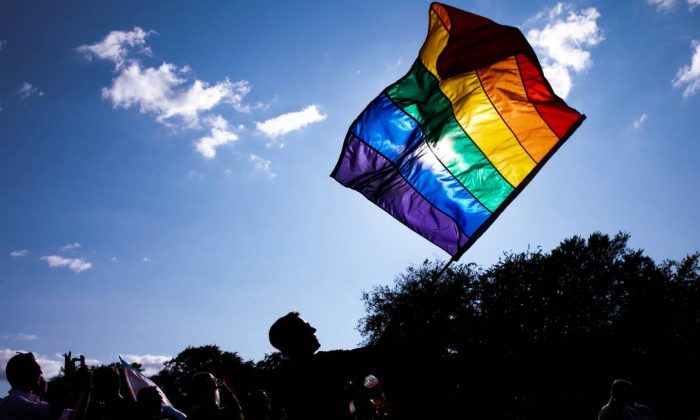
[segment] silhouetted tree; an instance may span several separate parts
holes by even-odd
[[[195,373],[204,371],[212,373],[215,377],[226,380],[235,394],[239,396],[259,387],[259,381],[254,364],[250,361],[245,361],[235,352],[222,351],[217,345],[207,345],[198,347],[188,347],[171,360],[165,362],[163,370],[150,378],[158,384],[176,408],[186,410],[190,404],[187,397],[190,380]]]
[[[387,327],[401,350],[396,358],[397,367],[387,370],[395,402],[407,412],[422,402],[457,418],[495,419],[594,418],[606,398],[610,382],[617,377],[628,378],[637,385],[641,400],[656,410],[660,418],[697,418],[700,411],[696,402],[700,387],[696,382],[700,369],[700,254],[690,255],[679,262],[667,261],[657,264],[641,251],[628,248],[629,235],[620,233],[613,237],[595,232],[587,240],[577,236],[567,239],[549,253],[539,249],[507,254],[486,270],[471,264],[455,264],[438,279],[434,277],[443,263],[426,261],[400,275],[393,286],[379,286],[363,294],[367,315],[359,322],[359,329],[368,343],[374,343]],[[416,387],[427,390],[424,400],[406,391]],[[401,372],[400,366],[416,375]]]
[[[141,373],[145,372],[144,371],[144,369],[141,363],[137,362],[131,362],[130,365],[133,368],[137,371]],[[118,363],[114,363],[109,366],[117,366],[119,365]]]
[[[257,368],[263,371],[269,371],[271,372],[279,368],[283,363],[286,358],[281,352],[275,351],[264,356],[263,360],[259,361],[255,364],[256,368]]]

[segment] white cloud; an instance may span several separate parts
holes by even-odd
[[[7,41],[5,40],[0,40],[0,52],[7,43]]]
[[[204,157],[208,159],[213,159],[216,155],[216,148],[236,141],[238,137],[235,133],[230,130],[227,120],[218,114],[205,119],[205,123],[210,127],[210,134],[199,139],[197,141],[195,145],[198,152]]]
[[[241,113],[248,113],[254,110],[267,108],[262,102],[248,103],[244,101],[251,90],[250,82],[243,80],[232,82],[227,77],[215,84],[196,78],[190,66],[179,67],[164,60],[159,66],[144,65],[141,60],[130,56],[134,50],[151,56],[150,49],[147,45],[147,37],[155,31],[145,31],[137,26],[131,31],[112,31],[100,42],[89,45],[82,45],[76,48],[89,59],[95,58],[109,60],[116,64],[116,71],[111,83],[101,90],[102,97],[109,100],[115,108],[137,108],[141,113],[150,114],[159,122],[170,127],[209,131],[200,134],[195,142],[196,151],[209,159],[216,157],[217,148],[236,141],[242,129],[234,130],[225,118],[214,111],[218,106],[226,105]]]
[[[242,127],[235,130],[223,116],[213,112],[215,108],[226,104],[239,113],[248,113],[254,110],[267,108],[262,102],[246,103],[245,99],[252,89],[250,83],[244,80],[232,82],[227,78],[216,83],[209,83],[194,77],[192,69],[188,66],[179,67],[164,60],[159,66],[143,65],[140,59],[130,56],[134,50],[151,55],[150,49],[147,45],[147,37],[155,31],[147,31],[135,26],[132,31],[112,31],[99,42],[91,45],[82,45],[75,48],[89,59],[95,58],[112,61],[116,66],[116,72],[111,84],[101,89],[102,97],[109,100],[115,108],[137,108],[141,113],[150,114],[159,122],[171,127],[201,130],[207,129],[209,133],[201,133],[195,143],[196,151],[209,160],[214,158],[219,147],[237,141]]]
[[[17,340],[28,341],[34,341],[39,340],[39,336],[33,334],[19,333],[16,337]]]
[[[700,5],[700,0],[688,0],[689,10],[692,11],[693,11],[696,6]]]
[[[116,256],[112,256],[110,259],[111,262],[115,263],[119,262],[119,260]]]
[[[601,14],[594,8],[588,8],[577,12],[571,5],[559,3],[546,14],[547,23],[540,29],[531,29],[527,34],[527,38],[540,55],[545,75],[552,85],[555,92],[563,98],[567,97],[573,85],[572,78],[572,73],[580,73],[590,68],[592,64],[589,49],[597,45],[605,39],[597,22]],[[541,13],[538,17],[545,18],[545,14]]]
[[[150,263],[152,261],[150,257],[145,257],[141,260],[145,263]]]
[[[636,130],[637,129],[641,128],[646,122],[650,116],[646,113],[642,113],[635,121],[634,119],[633,126]]]
[[[180,77],[181,72],[173,64],[163,63],[159,68],[142,68],[139,63],[133,63],[121,71],[117,78],[113,80],[112,87],[102,89],[103,97],[110,99],[115,107],[129,108],[135,105],[139,106],[141,112],[156,114],[158,121],[163,123],[172,118],[177,117],[182,118],[186,124],[192,127],[198,124],[200,113],[207,111],[224,102],[231,102],[235,106],[241,106],[242,99],[249,89],[247,82],[243,81],[232,83],[228,79],[212,85],[200,80],[196,80],[187,88],[182,87],[187,81]]]
[[[250,154],[249,159],[253,166],[253,171],[262,173],[269,179],[273,179],[278,175],[272,171],[271,165],[271,161],[254,154]]]
[[[63,360],[51,359],[51,358],[34,353],[36,359],[42,369],[43,376],[48,379],[58,374],[63,364]],[[6,348],[0,348],[0,380],[6,380],[5,367],[10,358],[14,356],[19,352],[24,353],[28,351],[24,350],[17,350]]]
[[[123,357],[127,362],[131,363],[135,362],[141,364],[144,370],[144,376],[151,376],[156,374],[162,370],[164,366],[164,363],[172,359],[172,356],[162,355],[130,355],[130,354]]]
[[[263,107],[260,103],[253,105],[244,104],[243,100],[252,88],[247,81],[231,82],[227,79],[212,85],[196,78],[190,85],[184,75],[191,73],[192,69],[188,65],[180,68],[171,63],[164,62],[158,67],[143,66],[138,60],[127,60],[130,49],[137,47],[143,52],[150,53],[150,49],[146,45],[146,38],[154,32],[135,27],[131,32],[111,31],[100,43],[78,46],[77,50],[85,54],[87,58],[95,57],[115,62],[118,73],[111,86],[102,89],[102,96],[111,100],[114,107],[130,108],[137,105],[141,112],[155,114],[158,121],[164,123],[174,118],[181,118],[188,126],[192,127],[198,124],[200,113],[206,112],[223,103],[228,103],[238,112],[248,112],[254,108]]]
[[[25,81],[21,86],[18,92],[20,99],[24,100],[31,96],[37,96],[42,97],[44,94],[40,89]]]
[[[63,252],[79,248],[82,246],[80,243],[76,242],[72,243],[67,244],[60,248],[59,252]]]
[[[66,258],[56,255],[47,256],[41,257],[41,260],[45,260],[51,268],[67,267],[67,268],[76,273],[79,273],[86,270],[92,268],[92,263],[86,261],[82,258]]]
[[[662,12],[666,12],[670,11],[673,7],[675,2],[675,0],[647,0],[648,5],[657,6],[657,11]]]
[[[688,97],[696,93],[696,91],[700,90],[700,40],[692,40],[692,47],[694,50],[690,65],[681,67],[678,71],[673,83],[673,87],[685,87],[683,94],[684,97]]]
[[[87,59],[91,59],[93,56],[101,59],[113,61],[117,69],[122,68],[125,62],[130,48],[141,47],[141,52],[147,53],[150,51],[145,45],[145,39],[155,31],[145,31],[139,27],[134,27],[132,31],[125,32],[123,31],[112,31],[100,42],[90,45],[81,45],[75,49],[84,54]]]
[[[8,340],[21,341],[35,341],[39,340],[39,336],[33,334],[21,333],[17,333],[19,334],[10,335],[6,335],[0,336],[0,339]]]
[[[251,90],[250,82],[243,80],[237,82],[233,83],[233,88],[231,94],[228,98],[228,102],[232,105],[235,110],[242,113],[247,113],[255,109],[264,109],[268,107],[262,102],[257,102],[252,105],[243,103],[243,99]]]
[[[273,139],[293,131],[298,130],[310,124],[322,121],[327,117],[320,112],[316,105],[310,105],[300,111],[292,112],[280,115],[262,122],[256,122],[256,129],[269,138]]]
[[[24,257],[28,255],[29,251],[27,249],[23,249],[21,250],[14,250],[10,252],[10,256],[13,257]]]

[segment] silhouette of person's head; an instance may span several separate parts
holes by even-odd
[[[162,410],[162,397],[155,386],[151,386],[140,389],[137,395],[137,405],[139,413],[144,417],[151,418],[160,414]]]
[[[214,404],[218,406],[220,401],[219,400],[218,386],[216,378],[210,372],[198,372],[191,377],[190,384],[190,390],[189,394],[194,404]]]
[[[104,401],[113,399],[117,399],[121,397],[120,392],[120,375],[114,368],[106,366],[97,368],[93,371],[92,382],[92,397],[98,400]]]
[[[617,379],[612,382],[611,388],[611,403],[622,405],[630,405],[634,403],[634,388],[631,382],[627,380]]]
[[[6,377],[12,388],[18,390],[29,392],[37,392],[40,387],[42,379],[42,371],[40,366],[37,362],[32,352],[26,353],[18,353],[9,360],[6,366]]]
[[[270,327],[269,334],[270,343],[276,348],[286,355],[292,358],[307,356],[311,355],[319,349],[320,345],[315,334],[316,330],[310,324],[300,317],[298,312],[291,312],[280,318]]]

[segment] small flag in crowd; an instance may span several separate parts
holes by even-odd
[[[172,405],[166,396],[158,386],[151,380],[135,369],[120,357],[119,359],[122,365],[125,376],[128,389],[134,401],[136,401],[138,393],[141,389],[148,387],[156,387],[162,398],[163,404],[164,405],[172,407]]]

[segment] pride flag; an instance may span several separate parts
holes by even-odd
[[[158,392],[162,396],[163,405],[172,407],[172,405],[165,394],[163,392],[154,382],[135,369],[128,363],[120,357],[119,359],[124,373],[128,390],[133,401],[136,401],[138,393],[141,389],[148,387],[156,387]]]
[[[357,118],[349,128],[340,158],[331,176],[345,186],[356,190],[397,219],[457,259],[472,245],[528,183],[585,118],[556,95],[545,78],[534,51],[517,28],[500,25],[486,18],[434,2],[430,7],[429,31],[418,58],[405,76],[385,89]]]
[[[126,385],[133,401],[137,401],[138,392],[142,389],[148,387],[155,387],[157,391],[160,395],[162,400],[162,404],[161,408],[163,413],[167,414],[168,418],[172,418],[176,420],[184,420],[188,417],[173,406],[163,391],[155,383],[140,372],[135,369],[120,356],[119,358],[125,377]]]

